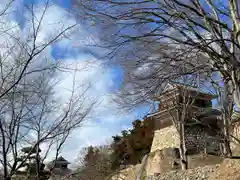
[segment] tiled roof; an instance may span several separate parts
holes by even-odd
[[[211,96],[215,98],[217,97],[216,95],[208,93],[209,92],[204,92],[204,91],[194,86],[193,86],[186,84],[183,83],[170,81],[170,82],[166,84],[164,88],[160,94],[158,92],[155,97],[161,96],[162,95],[172,90],[177,87],[182,87],[190,91],[196,91],[205,95]]]
[[[64,161],[68,162],[66,159],[61,156],[59,157],[58,157],[56,161]]]
[[[52,161],[48,164],[54,164],[56,161],[56,164],[70,164],[66,159],[61,156],[59,157],[55,160]]]

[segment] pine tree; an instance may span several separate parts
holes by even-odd
[[[121,132],[121,136],[117,135],[118,136],[113,136],[113,141],[112,146],[113,150],[112,157],[112,169],[116,169],[120,167],[120,165],[127,165],[132,164],[132,165],[140,163],[142,159],[150,150],[153,138],[154,128],[154,122],[153,120],[145,117],[143,121],[139,120],[135,120],[132,124],[133,128],[131,130],[127,131],[125,130]]]
[[[23,167],[26,169],[20,174],[23,174],[27,177],[34,177],[38,180],[46,180],[48,177],[48,172],[46,171],[44,171],[45,165],[42,161],[40,154],[41,150],[38,148],[29,147],[25,147],[21,149],[21,152],[24,154],[19,158],[18,159],[19,163],[24,162],[22,166]],[[18,173],[20,173],[19,171]]]

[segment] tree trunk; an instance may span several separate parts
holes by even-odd
[[[232,154],[230,146],[230,136],[229,132],[231,119],[233,108],[233,101],[234,96],[233,95],[233,91],[231,86],[229,82],[225,82],[224,87],[224,97],[222,97],[222,101],[223,119],[223,134],[224,138],[223,147],[223,152],[225,157],[232,156]]]
[[[230,143],[228,130],[225,126],[224,129],[224,139],[223,148],[223,152],[225,157],[232,157],[232,152],[230,147]]]
[[[179,122],[181,123],[179,127],[180,127],[180,149],[179,149],[181,161],[181,166],[182,170],[186,170],[188,167],[188,165],[186,153],[186,149],[185,134],[185,128],[184,123]]]
[[[180,150],[181,164],[182,170],[186,170],[188,167],[188,165],[186,153],[186,145],[185,138],[186,140],[185,133],[185,129],[186,117],[188,113],[187,114],[188,109],[187,107],[189,104],[190,99],[188,97],[188,93],[187,95],[185,91],[183,93],[183,103],[181,112],[182,113],[178,112],[179,114],[178,116],[180,117],[179,121],[179,125],[180,141]]]
[[[224,148],[223,151],[224,149],[224,156],[226,157],[230,157],[232,156],[232,152],[230,146],[230,142],[229,127],[229,122],[228,118],[226,114],[224,114],[223,125],[224,142],[223,144]]]
[[[10,178],[9,175],[8,170],[7,159],[7,155],[8,151],[6,149],[6,140],[5,133],[3,127],[1,119],[0,122],[0,130],[2,138],[1,141],[2,139],[2,152],[3,156],[2,154],[3,162],[3,171],[4,175],[3,176],[5,180],[8,180]]]
[[[234,85],[233,96],[234,102],[235,102],[239,110],[240,108],[240,84],[235,83],[237,84]]]

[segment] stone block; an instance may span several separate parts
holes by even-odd
[[[154,136],[151,149],[151,152],[155,152],[154,151],[163,149],[173,147],[179,147],[180,143],[179,136],[179,134],[176,128],[173,125],[159,130],[157,130],[154,132]]]
[[[167,172],[167,171],[175,169],[179,169],[180,165],[178,157],[179,157],[179,153],[175,150],[179,148],[173,147],[175,148],[167,148],[160,150],[156,150],[155,152],[151,152],[149,155],[148,160],[146,167],[146,172],[147,176],[150,176],[155,174]]]

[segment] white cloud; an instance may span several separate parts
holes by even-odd
[[[59,72],[57,77],[60,81],[56,88],[57,95],[63,100],[68,98],[69,94],[68,89],[72,87],[74,77],[76,85],[80,88],[77,90],[81,90],[81,87],[92,84],[91,88],[87,93],[89,98],[87,99],[86,104],[90,104],[93,99],[97,98],[99,102],[98,106],[96,106],[91,114],[91,118],[85,123],[83,127],[74,131],[69,138],[61,153],[70,161],[73,161],[78,155],[81,148],[91,145],[98,145],[106,142],[114,135],[130,125],[132,120],[134,120],[138,117],[138,113],[136,112],[128,114],[118,114],[116,110],[118,106],[112,100],[112,94],[111,89],[114,83],[119,83],[113,81],[114,73],[108,69],[103,68],[99,60],[79,54],[75,58],[67,59],[59,59],[62,63],[63,69],[67,69],[70,71]],[[43,20],[37,40],[38,45],[41,44],[53,36],[63,28],[78,22],[73,17],[69,16],[68,12],[59,6],[53,5],[47,11]],[[77,31],[71,31],[71,37],[68,39],[62,39],[57,43],[61,49],[69,47],[80,47],[91,42],[94,38],[97,42],[98,38],[91,35],[81,26],[79,25]],[[11,33],[18,37],[24,34],[23,41],[32,32],[29,28],[30,26],[29,22],[24,24],[26,26],[21,29],[18,25]],[[50,61],[54,59],[51,53],[53,46],[49,46],[43,53],[36,58],[36,62],[44,64],[46,58]],[[36,8],[35,14],[36,12],[35,20],[39,20],[43,10],[42,4],[39,4]],[[41,144],[41,148],[44,152],[48,147],[48,143]],[[9,26],[13,26],[17,23],[12,19],[5,28]],[[0,34],[0,41],[3,39],[2,43],[6,38]],[[25,17],[29,20],[29,13],[25,13]],[[48,161],[54,155],[51,151]],[[78,71],[74,72],[75,67]]]
[[[138,112],[135,112],[127,114],[119,114],[117,110],[119,106],[111,100],[113,95],[110,90],[114,82],[113,81],[114,74],[106,69],[104,69],[98,61],[94,59],[84,59],[80,56],[76,59],[65,59],[65,67],[76,67],[79,69],[83,69],[83,71],[76,72],[76,80],[77,84],[87,84],[93,82],[93,86],[88,93],[89,96],[96,97],[98,98],[99,102],[98,106],[94,107],[90,117],[85,123],[82,128],[76,129],[70,136],[62,151],[63,156],[65,156],[68,160],[73,162],[78,156],[81,149],[91,145],[95,146],[107,143],[112,136],[117,134],[122,130],[131,126],[131,122],[139,117]],[[72,85],[73,76],[68,74],[74,72],[61,73],[60,76],[63,80],[60,85],[61,87],[57,87],[60,95],[65,98],[67,97],[65,90],[64,90]],[[93,63],[87,64],[90,62],[95,62]]]

